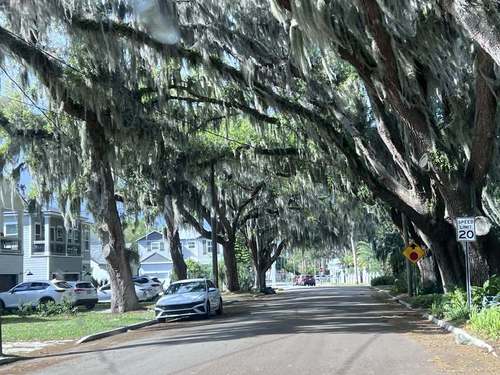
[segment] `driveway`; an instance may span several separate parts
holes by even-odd
[[[242,374],[302,374],[396,374],[496,374],[500,364],[498,359],[483,353],[476,348],[456,345],[452,336],[421,320],[418,316],[367,287],[313,287],[291,289],[281,294],[228,307],[224,316],[208,320],[194,319],[158,325],[137,331],[68,349],[64,352],[40,355],[36,358],[0,368],[0,374],[48,374],[52,375],[125,374],[203,374],[207,375]]]

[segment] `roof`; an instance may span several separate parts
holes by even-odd
[[[157,230],[153,230],[144,235],[139,238],[138,238],[134,241],[137,242],[144,239],[148,239],[149,236],[153,234],[155,234],[160,235],[163,239],[163,234]]]
[[[140,263],[172,263],[172,261],[168,258],[156,252],[142,259]]]
[[[181,280],[171,283],[171,285],[174,284],[178,284],[182,283],[193,282],[205,281],[208,279],[202,278],[198,278],[194,279],[187,279]]]
[[[180,240],[193,240],[202,237],[193,227],[189,226],[181,226],[179,229],[179,234]],[[153,230],[149,232],[136,239],[135,242],[138,242],[145,239],[149,241],[151,235],[155,235],[150,240],[156,240],[163,239],[163,233],[157,230]],[[207,228],[210,230],[210,227]]]

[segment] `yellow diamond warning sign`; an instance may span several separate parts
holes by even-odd
[[[411,244],[403,250],[403,255],[407,258],[413,263],[417,263],[421,258],[425,256],[425,251],[419,246],[415,244]]]

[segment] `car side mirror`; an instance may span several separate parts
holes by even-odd
[[[16,292],[14,290],[10,290],[9,292],[10,294],[14,294]]]
[[[209,292],[213,292],[217,291],[217,289],[212,287],[211,286],[208,290]]]

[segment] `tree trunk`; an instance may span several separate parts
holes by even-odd
[[[223,245],[224,262],[226,270],[226,274],[227,286],[228,290],[232,292],[240,290],[236,257],[235,250],[235,238],[231,238],[224,242]]]
[[[354,237],[353,233],[351,233],[350,238],[351,246],[352,250],[353,262],[355,277],[355,283],[358,284],[359,284],[359,272],[357,260],[357,254],[354,239]],[[352,229],[354,232],[354,225]]]
[[[263,291],[266,287],[266,274],[267,270],[263,269],[260,265],[258,266],[254,264],[255,276],[255,290],[259,291]]]
[[[494,9],[490,9],[484,0],[477,1],[465,0],[443,0],[448,12],[452,14],[457,22],[463,26],[469,33],[470,37],[484,49],[493,59],[500,67],[500,30],[498,26],[498,12]]]
[[[425,235],[423,238],[429,248],[432,249],[432,253],[439,269],[439,275],[442,281],[444,291],[448,291],[457,286],[465,286],[465,273],[464,256],[457,242],[455,231],[452,225],[443,220],[433,224],[431,230],[427,233],[422,230]]]
[[[178,280],[182,280],[187,279],[187,266],[184,259],[182,251],[182,247],[180,239],[178,229],[176,228],[171,231],[168,225],[164,229],[165,234],[169,242],[170,252],[171,257],[173,264],[173,270]]]
[[[96,122],[87,121],[86,126],[87,151],[90,157],[89,186],[87,197],[90,210],[99,227],[99,232],[103,247],[103,254],[108,263],[112,294],[111,303],[111,312],[116,313],[121,313],[139,308],[138,300],[135,291],[130,264],[126,255],[123,231],[115,200],[114,183],[111,167],[107,155],[109,148],[103,128]]]
[[[421,289],[425,292],[430,292],[434,291],[439,288],[438,279],[437,277],[435,264],[433,256],[429,255],[420,260],[417,264],[420,272],[420,279]]]
[[[178,281],[179,280],[187,279],[187,267],[183,257],[181,241],[180,240],[177,222],[176,204],[170,194],[165,194],[163,203],[164,209],[164,216],[166,223],[164,230],[164,235],[168,240],[170,253],[173,264],[173,269]]]

